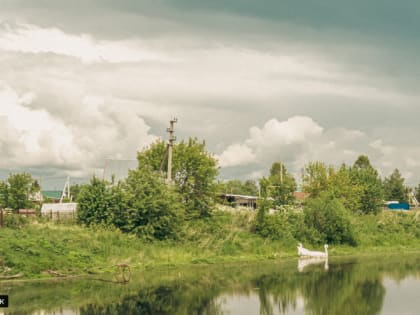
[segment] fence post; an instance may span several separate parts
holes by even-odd
[[[3,209],[0,209],[0,227],[3,227]]]

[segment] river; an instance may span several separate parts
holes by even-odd
[[[83,279],[12,283],[0,283],[0,294],[7,294],[9,298],[9,308],[0,310],[0,314],[46,314],[63,315],[88,314],[198,314],[217,315],[221,314],[239,315],[254,314],[268,315],[281,314],[366,314],[420,314],[420,253],[410,255],[387,255],[364,257],[341,257],[324,260],[307,260],[292,259],[252,264],[196,266],[182,268],[135,272],[125,276],[130,282],[118,283],[122,278],[120,273],[90,277]]]

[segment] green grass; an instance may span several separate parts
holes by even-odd
[[[300,240],[275,240],[265,239],[252,232],[254,214],[247,212],[234,214],[226,212],[217,212],[210,218],[186,222],[179,240],[147,243],[132,235],[124,234],[115,229],[89,228],[68,224],[58,224],[50,222],[33,222],[19,227],[0,229],[0,263],[0,275],[7,275],[21,273],[27,278],[51,277],[46,271],[51,270],[68,275],[77,275],[113,271],[116,264],[127,263],[133,268],[146,269],[168,266],[258,261],[291,257],[296,256],[296,243]],[[419,213],[385,212],[377,216],[360,216],[352,218],[357,233],[358,247],[342,246],[330,246],[330,255],[348,255],[419,250],[420,228]],[[5,267],[12,269],[6,272]]]

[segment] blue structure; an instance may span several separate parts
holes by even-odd
[[[391,203],[387,205],[388,209],[393,210],[409,210],[410,208],[410,207],[409,203]]]

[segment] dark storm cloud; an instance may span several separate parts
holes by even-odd
[[[0,0],[0,70],[2,74],[0,91],[17,117],[22,110],[28,118],[42,116],[55,132],[64,137],[71,135],[74,157],[83,157],[80,175],[89,174],[101,165],[103,158],[133,155],[136,150],[156,135],[164,137],[168,118],[175,114],[180,120],[177,130],[180,139],[191,135],[206,139],[210,149],[222,156],[225,151],[233,164],[235,150],[240,150],[248,158],[237,161],[248,165],[233,165],[222,170],[222,175],[242,177],[261,175],[273,160],[280,159],[296,172],[310,158],[324,159],[332,163],[350,162],[359,153],[369,153],[385,174],[397,166],[410,175],[412,184],[418,180],[420,168],[414,161],[420,141],[418,135],[420,63],[417,57],[420,51],[420,40],[417,34],[420,24],[420,5],[415,1],[281,1],[277,0],[205,1],[130,1],[126,0],[68,1],[46,0],[40,1]],[[266,123],[274,119],[281,125],[296,116],[307,117],[324,130],[307,145],[296,143],[269,149],[256,143],[246,148],[252,127],[263,130]],[[73,160],[63,158],[59,151],[52,157],[29,155],[26,162],[15,159],[4,167],[54,168],[55,172],[78,173]],[[0,138],[0,149],[3,154],[18,156],[24,152],[40,152],[36,145],[42,138],[42,130],[35,136],[28,131],[20,130],[26,140],[21,142]],[[20,100],[29,93],[35,96],[28,101]],[[42,145],[57,147],[54,139]],[[9,127],[4,133],[16,134],[15,128]],[[346,136],[353,137],[358,141],[343,142]],[[398,150],[406,152],[406,156],[395,155]],[[25,143],[25,151],[15,143]]]

